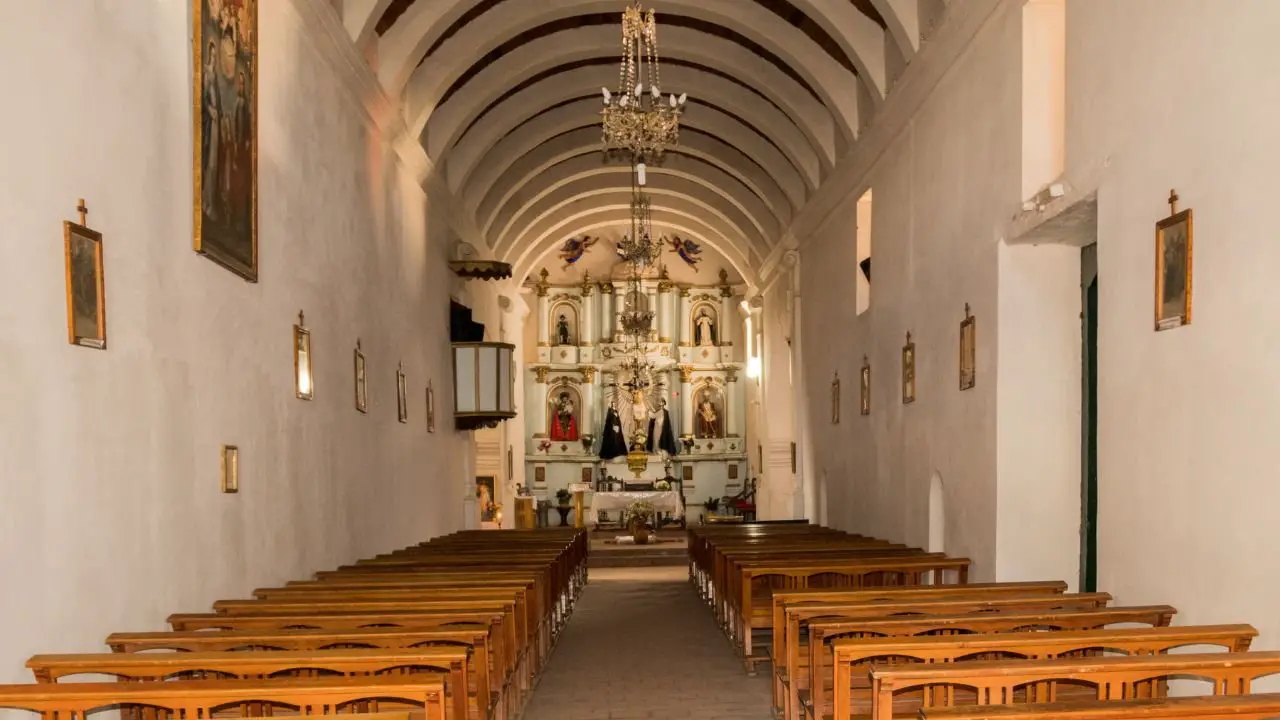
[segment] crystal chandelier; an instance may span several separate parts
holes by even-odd
[[[603,142],[606,159],[621,159],[636,165],[640,183],[644,185],[644,167],[646,163],[660,164],[667,149],[678,143],[679,121],[688,95],[662,97],[655,14],[652,9],[645,11],[637,0],[622,13],[622,57],[619,70],[619,83],[616,98],[607,88],[603,88]]]

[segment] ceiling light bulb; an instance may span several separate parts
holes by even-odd
[[[672,93],[669,97],[669,104],[671,108],[677,108],[677,97]]]
[[[607,87],[602,87],[602,91],[604,102],[606,105],[610,103],[612,98],[611,94]]]
[[[682,106],[686,103],[687,97],[687,93],[682,93],[678,100],[678,104]]]
[[[646,172],[646,167],[644,163],[637,164],[638,183],[641,187],[645,185],[646,177],[645,170]]]
[[[654,99],[660,99],[661,95],[660,89],[655,85],[651,87],[651,94]]]
[[[634,93],[637,98],[641,96],[642,92],[642,83],[637,83],[634,90]]]

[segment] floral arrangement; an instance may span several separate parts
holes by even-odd
[[[627,505],[627,513],[633,518],[647,523],[656,515],[656,511],[653,505],[647,501],[641,500],[636,500]]]
[[[662,491],[669,491],[671,488],[671,483],[665,479],[661,479],[654,482],[654,486],[655,490]]]
[[[548,440],[542,440],[537,447],[538,451],[544,453],[548,451],[551,447],[551,442]]]

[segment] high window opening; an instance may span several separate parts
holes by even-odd
[[[1065,15],[1065,0],[1028,0],[1022,9],[1022,199],[1029,199],[1062,176],[1065,165],[1065,86],[1066,82]]]
[[[871,286],[870,281],[871,271],[872,229],[872,190],[868,188],[858,200],[856,210],[856,254],[858,269],[856,276],[856,312],[860,315],[870,307],[871,299]]]

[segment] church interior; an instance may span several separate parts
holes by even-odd
[[[84,719],[117,711],[132,719],[347,714],[390,720],[582,720],[659,718],[1117,720],[1280,719],[1280,621],[1268,600],[1280,530],[1271,513],[1280,382],[1269,374],[1280,340],[1269,324],[1270,201],[1280,189],[1277,133],[1280,0],[0,0],[0,73],[11,108],[0,120],[0,357],[0,569],[0,715]]]

